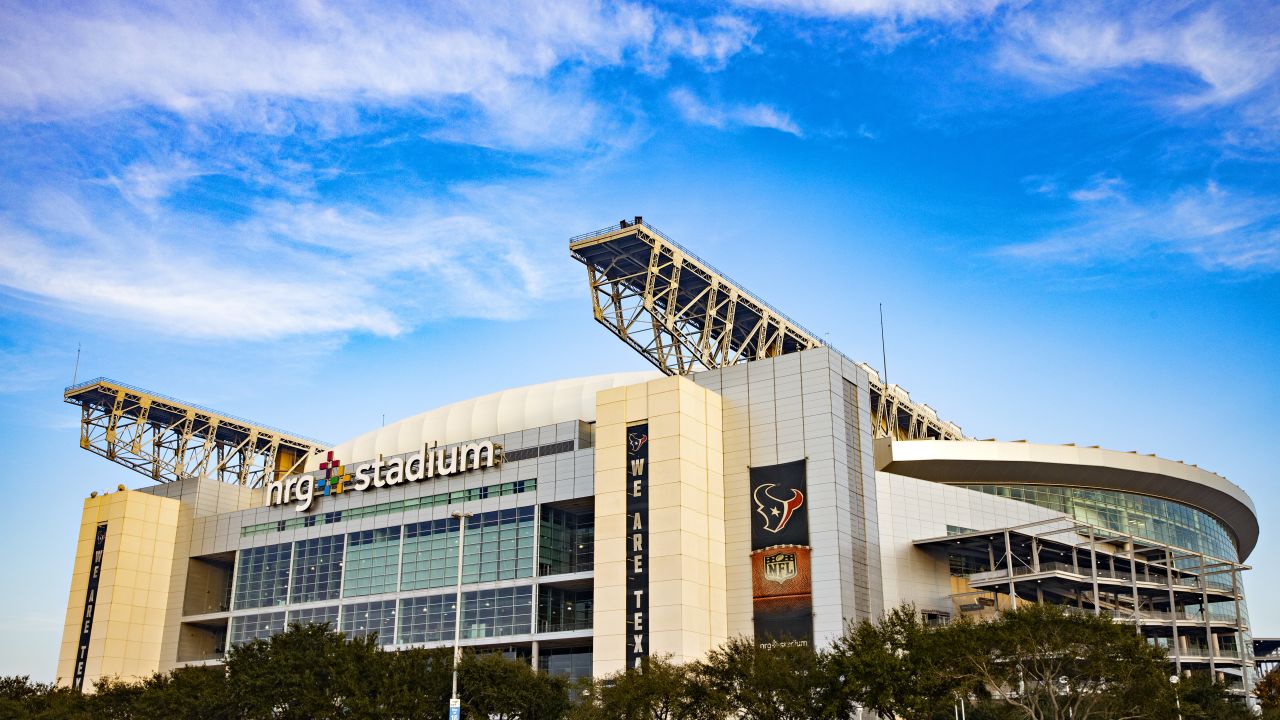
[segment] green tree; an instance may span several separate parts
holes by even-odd
[[[445,720],[451,691],[453,650],[447,648],[434,649],[409,649],[384,654],[384,670],[379,681],[378,693],[379,703],[386,717],[407,720]]]
[[[556,720],[563,717],[570,707],[567,680],[560,676],[537,671],[526,662],[507,659],[496,653],[466,655],[459,667],[459,694],[462,701],[464,716],[471,718],[489,718],[493,720]]]
[[[696,669],[698,680],[706,688],[712,708],[732,713],[744,720],[806,720],[834,717],[836,710],[832,697],[830,675],[825,658],[805,644],[781,643],[758,645],[752,640],[739,637],[730,640],[710,654]]]
[[[32,682],[28,676],[2,676],[0,680],[0,720],[89,720],[93,717],[86,701],[86,696],[76,690],[47,683]]]
[[[1261,677],[1256,683],[1253,691],[1260,704],[1264,714],[1280,714],[1280,672],[1273,671]]]
[[[924,625],[913,605],[904,605],[889,611],[876,623],[865,621],[847,626],[845,632],[832,646],[830,658],[837,711],[841,717],[852,716],[855,706],[862,706],[884,717],[895,717],[913,720],[927,720],[941,714],[949,714],[960,695],[966,695],[974,682],[973,676],[960,670],[956,659],[960,651],[959,643],[968,640],[967,628]]]
[[[629,668],[588,684],[571,716],[575,720],[711,720],[725,715],[713,706],[707,690],[694,672],[695,666],[687,664],[677,664],[664,657],[651,657],[646,660],[642,671]]]
[[[1254,716],[1241,698],[1232,695],[1226,685],[1215,681],[1211,676],[1201,673],[1197,673],[1181,678],[1174,691],[1179,695],[1182,720],[1249,720]]]
[[[138,684],[136,694],[132,702],[133,717],[149,720],[230,720],[237,717],[236,709],[231,701],[225,667],[187,667],[175,669],[169,673],[158,673]],[[128,697],[128,692],[123,688],[117,688],[123,697]],[[95,696],[91,702],[96,702],[99,696]]]
[[[954,659],[957,672],[971,673],[993,697],[1001,699],[1028,720],[1121,720],[1163,714],[1172,703],[1164,651],[1149,644],[1129,626],[1115,623],[1108,617],[1070,613],[1055,605],[1028,604],[1007,612],[990,622],[959,625],[949,630],[957,650]]]
[[[327,625],[293,625],[285,632],[238,646],[230,651],[227,662],[227,675],[232,704],[245,720],[293,720],[378,717],[374,693],[386,664],[373,636],[350,640],[341,633],[330,631]]]

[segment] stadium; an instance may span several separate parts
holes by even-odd
[[[86,688],[101,676],[140,677],[184,665],[220,663],[231,646],[314,621],[397,648],[460,645],[521,658],[542,669],[575,677],[613,673],[654,654],[695,660],[735,635],[829,644],[845,626],[909,601],[931,622],[987,616],[1020,603],[1051,602],[1125,623],[1166,649],[1175,672],[1210,672],[1243,694],[1253,683],[1254,658],[1241,576],[1260,533],[1254,505],[1239,487],[1206,469],[1153,456],[1098,448],[973,439],[863,363],[855,362],[639,218],[570,239],[570,255],[585,266],[595,320],[653,364],[652,371],[603,374],[507,389],[423,412],[333,445],[101,377],[66,388],[65,400],[81,409],[81,447],[147,477],[137,488],[90,496],[84,503],[57,675],[63,683]]]

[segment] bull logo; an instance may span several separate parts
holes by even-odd
[[[804,499],[803,493],[795,489],[791,489],[792,495],[790,499],[784,500],[775,497],[771,492],[777,485],[769,483],[759,485],[752,494],[756,507],[756,511],[764,520],[763,528],[767,531],[775,534],[781,532],[788,523],[795,512],[803,505]]]

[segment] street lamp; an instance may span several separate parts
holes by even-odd
[[[471,517],[473,513],[457,511],[451,514],[460,521],[459,531],[456,588],[455,612],[454,655],[452,678],[452,691],[449,709],[449,720],[460,720],[460,699],[458,693],[458,668],[461,657],[460,640],[463,610],[462,604],[463,558],[465,534],[467,518]]]
[[[1175,698],[1175,705],[1176,707],[1178,720],[1182,720],[1180,704],[1180,696],[1178,689],[1179,676],[1176,674],[1169,676],[1170,683],[1174,686]]]

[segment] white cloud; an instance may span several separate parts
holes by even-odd
[[[426,321],[464,317],[507,319],[523,316],[531,303],[565,294],[571,286],[560,243],[534,243],[529,237],[560,237],[569,223],[552,211],[517,213],[516,209],[550,204],[540,190],[489,186],[458,189],[447,203],[412,200],[390,203],[392,210],[376,212],[347,205],[274,202],[257,205],[250,220],[227,223],[162,208],[141,216],[61,193],[46,192],[31,200],[24,221],[0,220],[0,290],[26,301],[172,336],[209,340],[266,340],[360,333],[394,336]]]
[[[744,22],[724,15],[696,21],[672,16],[634,2],[594,0],[537,0],[416,7],[381,4],[371,7],[347,6],[316,0],[293,0],[258,10],[221,4],[143,5],[105,4],[64,8],[32,4],[6,7],[0,45],[0,116],[25,119],[57,118],[140,106],[161,107],[194,119],[216,114],[255,124],[254,131],[287,133],[296,122],[294,102],[323,107],[353,103],[413,106],[441,120],[478,116],[480,125],[495,131],[492,140],[522,148],[549,142],[562,147],[590,137],[600,116],[576,71],[621,66],[631,62],[658,69],[677,56],[714,70],[746,46],[755,30]],[[322,111],[320,121],[351,122]]]
[[[741,4],[772,10],[788,12],[811,16],[901,21],[935,20],[952,21],[991,14],[1004,5],[1010,4],[1010,0],[736,0]]]
[[[1184,109],[1234,102],[1264,86],[1275,77],[1280,59],[1280,41],[1274,31],[1274,13],[1263,9],[1234,17],[1226,9],[1215,7],[1189,10],[1176,4],[1139,6],[1117,9],[1098,5],[1071,3],[1061,10],[1019,13],[1009,19],[997,56],[997,67],[1053,90],[1068,90],[1146,67],[1165,67],[1184,72],[1196,82],[1175,91],[1175,104]]]
[[[799,137],[803,132],[788,114],[772,106],[764,104],[744,105],[711,105],[698,97],[686,88],[679,88],[670,93],[670,100],[684,119],[690,123],[709,126],[721,129],[737,127],[756,127],[776,130]]]
[[[1095,176],[1085,185],[1069,193],[1067,197],[1078,202],[1096,202],[1120,197],[1125,184],[1123,180],[1117,177],[1101,174]]]
[[[996,251],[1002,255],[1040,262],[1084,265],[1170,255],[1187,257],[1209,271],[1280,272],[1280,199],[1228,191],[1211,182],[1203,186],[1185,188],[1169,196],[1147,201],[1136,201],[1111,188],[1103,195],[1084,189],[1069,227],[1032,242],[1008,245]]]

